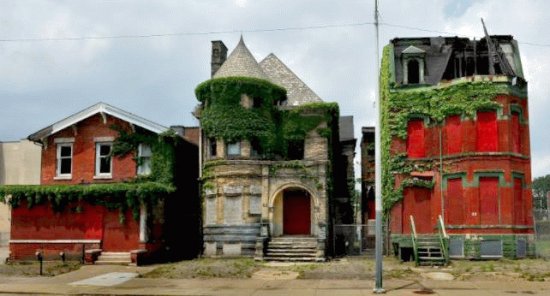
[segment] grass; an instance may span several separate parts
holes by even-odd
[[[8,263],[4,265],[0,265],[0,274],[8,276],[40,276],[40,266],[38,262],[30,261],[23,261],[21,262]],[[76,270],[80,268],[80,263],[76,261],[68,261],[64,263],[57,261],[44,261],[43,264],[43,276],[54,276]]]
[[[263,263],[257,262],[250,258],[224,259],[201,258],[193,260],[166,264],[161,265],[143,276],[147,278],[250,278],[254,272],[258,270]]]

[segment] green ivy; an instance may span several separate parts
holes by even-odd
[[[139,209],[141,204],[154,205],[161,199],[176,191],[174,186],[156,182],[130,182],[128,183],[73,185],[6,185],[0,186],[0,202],[8,204],[15,208],[19,206],[24,201],[26,201],[27,207],[31,208],[36,205],[50,204],[53,210],[57,212],[63,211],[66,206],[70,204],[85,201],[91,204],[102,205],[110,209],[120,209],[122,214],[127,209],[132,209],[135,218],[139,217]]]
[[[270,159],[287,156],[287,145],[289,141],[304,140],[308,132],[312,131],[325,121],[329,127],[333,119],[338,117],[338,107],[336,103],[311,103],[291,108],[279,109],[278,104],[286,99],[286,90],[268,81],[249,77],[228,77],[208,80],[200,84],[195,91],[197,98],[203,105],[199,115],[205,136],[213,138],[220,138],[228,142],[243,140],[258,140],[261,146],[265,158]],[[241,97],[244,93],[251,99],[261,99],[261,106],[246,108],[241,105]],[[319,134],[324,137],[331,137],[330,129],[318,128]]]
[[[402,199],[403,187],[408,186],[417,186],[430,188],[434,186],[414,179],[408,175],[413,171],[420,171],[431,170],[433,163],[415,160],[411,161],[407,160],[407,156],[402,154],[393,155],[390,151],[392,138],[407,139],[407,125],[410,119],[416,117],[427,119],[431,125],[442,125],[446,117],[453,115],[460,115],[464,118],[474,118],[478,110],[495,110],[503,107],[493,99],[499,94],[508,94],[513,92],[512,87],[505,83],[463,80],[456,83],[445,85],[395,88],[395,84],[391,81],[392,77],[391,60],[392,50],[391,46],[385,46],[383,54],[380,77],[381,139],[382,177],[382,193],[384,201],[384,210],[386,214],[390,211],[394,204]],[[401,175],[405,177],[400,187],[395,189],[395,175]]]

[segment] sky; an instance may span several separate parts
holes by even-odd
[[[199,122],[190,114],[197,104],[193,89],[200,83],[210,78],[210,40],[222,40],[231,51],[236,45],[241,35],[258,61],[273,52],[324,100],[339,103],[341,115],[353,115],[355,119],[355,135],[359,140],[361,126],[373,125],[375,80],[378,75],[375,64],[375,32],[373,22],[374,0],[71,0],[0,0],[0,141],[18,140],[72,114],[96,103],[102,101],[166,126],[175,125],[196,126]],[[380,0],[380,48],[396,37],[453,36],[480,38],[483,34],[480,18],[484,18],[490,34],[512,35],[518,40],[525,75],[529,85],[529,110],[533,177],[550,174],[550,152],[545,143],[550,143],[550,116],[546,116],[550,108],[550,34],[546,31],[550,26],[550,1],[538,0]]]

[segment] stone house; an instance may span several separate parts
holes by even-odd
[[[197,87],[196,94],[200,104],[194,113],[200,121],[202,131],[201,142],[204,254],[208,256],[253,256],[257,259],[284,260],[323,260],[333,250],[334,244],[331,238],[333,224],[352,220],[348,180],[353,180],[349,166],[353,166],[353,148],[344,155],[339,136],[339,113],[337,104],[324,102],[275,55],[271,54],[258,63],[252,55],[242,39],[228,57],[225,45],[220,41],[212,41],[212,79],[204,82]],[[352,131],[344,140],[354,148],[355,144]],[[345,165],[341,164],[342,159],[349,160]],[[288,251],[292,246],[295,252]]]
[[[148,260],[194,257],[200,252],[200,221],[197,180],[198,160],[198,147],[178,135],[170,129],[123,110],[104,103],[98,103],[57,122],[29,136],[29,140],[41,145],[40,185],[28,186],[0,186],[0,195],[4,201],[12,206],[11,221],[10,260],[27,260],[35,258],[35,252],[41,252],[46,259],[58,258],[61,251],[68,258],[80,258],[89,262],[132,262],[140,264]],[[187,225],[184,230],[171,226],[181,224]]]
[[[414,225],[418,235],[430,236],[439,233],[438,228],[443,223],[449,237],[448,251],[451,258],[521,258],[533,253],[533,222],[531,208],[531,169],[527,83],[524,78],[517,42],[510,36],[487,36],[479,40],[455,37],[395,38],[385,48],[381,67],[383,203],[385,211],[389,218],[392,246],[403,259],[408,259],[414,246],[410,235]]]

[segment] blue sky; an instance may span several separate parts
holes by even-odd
[[[198,125],[191,113],[197,102],[194,96],[194,87],[210,77],[210,40],[223,40],[230,49],[234,48],[242,31],[249,48],[258,60],[273,52],[326,101],[339,102],[342,115],[354,115],[357,138],[361,126],[373,124],[373,107],[374,81],[377,75],[374,68],[374,30],[372,25],[346,26],[319,29],[260,31],[264,29],[350,24],[371,22],[373,18],[373,0],[157,0],[88,0],[70,1],[0,0],[0,101],[0,141],[17,140],[101,100],[164,125]],[[545,144],[550,142],[550,117],[545,114],[550,108],[550,84],[546,82],[550,74],[550,34],[546,33],[550,20],[545,13],[550,10],[550,1],[493,0],[465,1],[443,0],[418,0],[396,1],[380,0],[382,23],[418,28],[413,29],[391,26],[381,26],[380,44],[385,45],[394,37],[453,35],[480,38],[483,34],[480,17],[484,18],[491,34],[511,34],[519,41],[523,65],[529,85],[531,142],[534,177],[550,173],[550,151]],[[144,35],[169,34],[165,36],[142,38],[92,39],[64,41],[23,41],[19,39]],[[223,32],[227,33],[169,35],[173,33]]]

